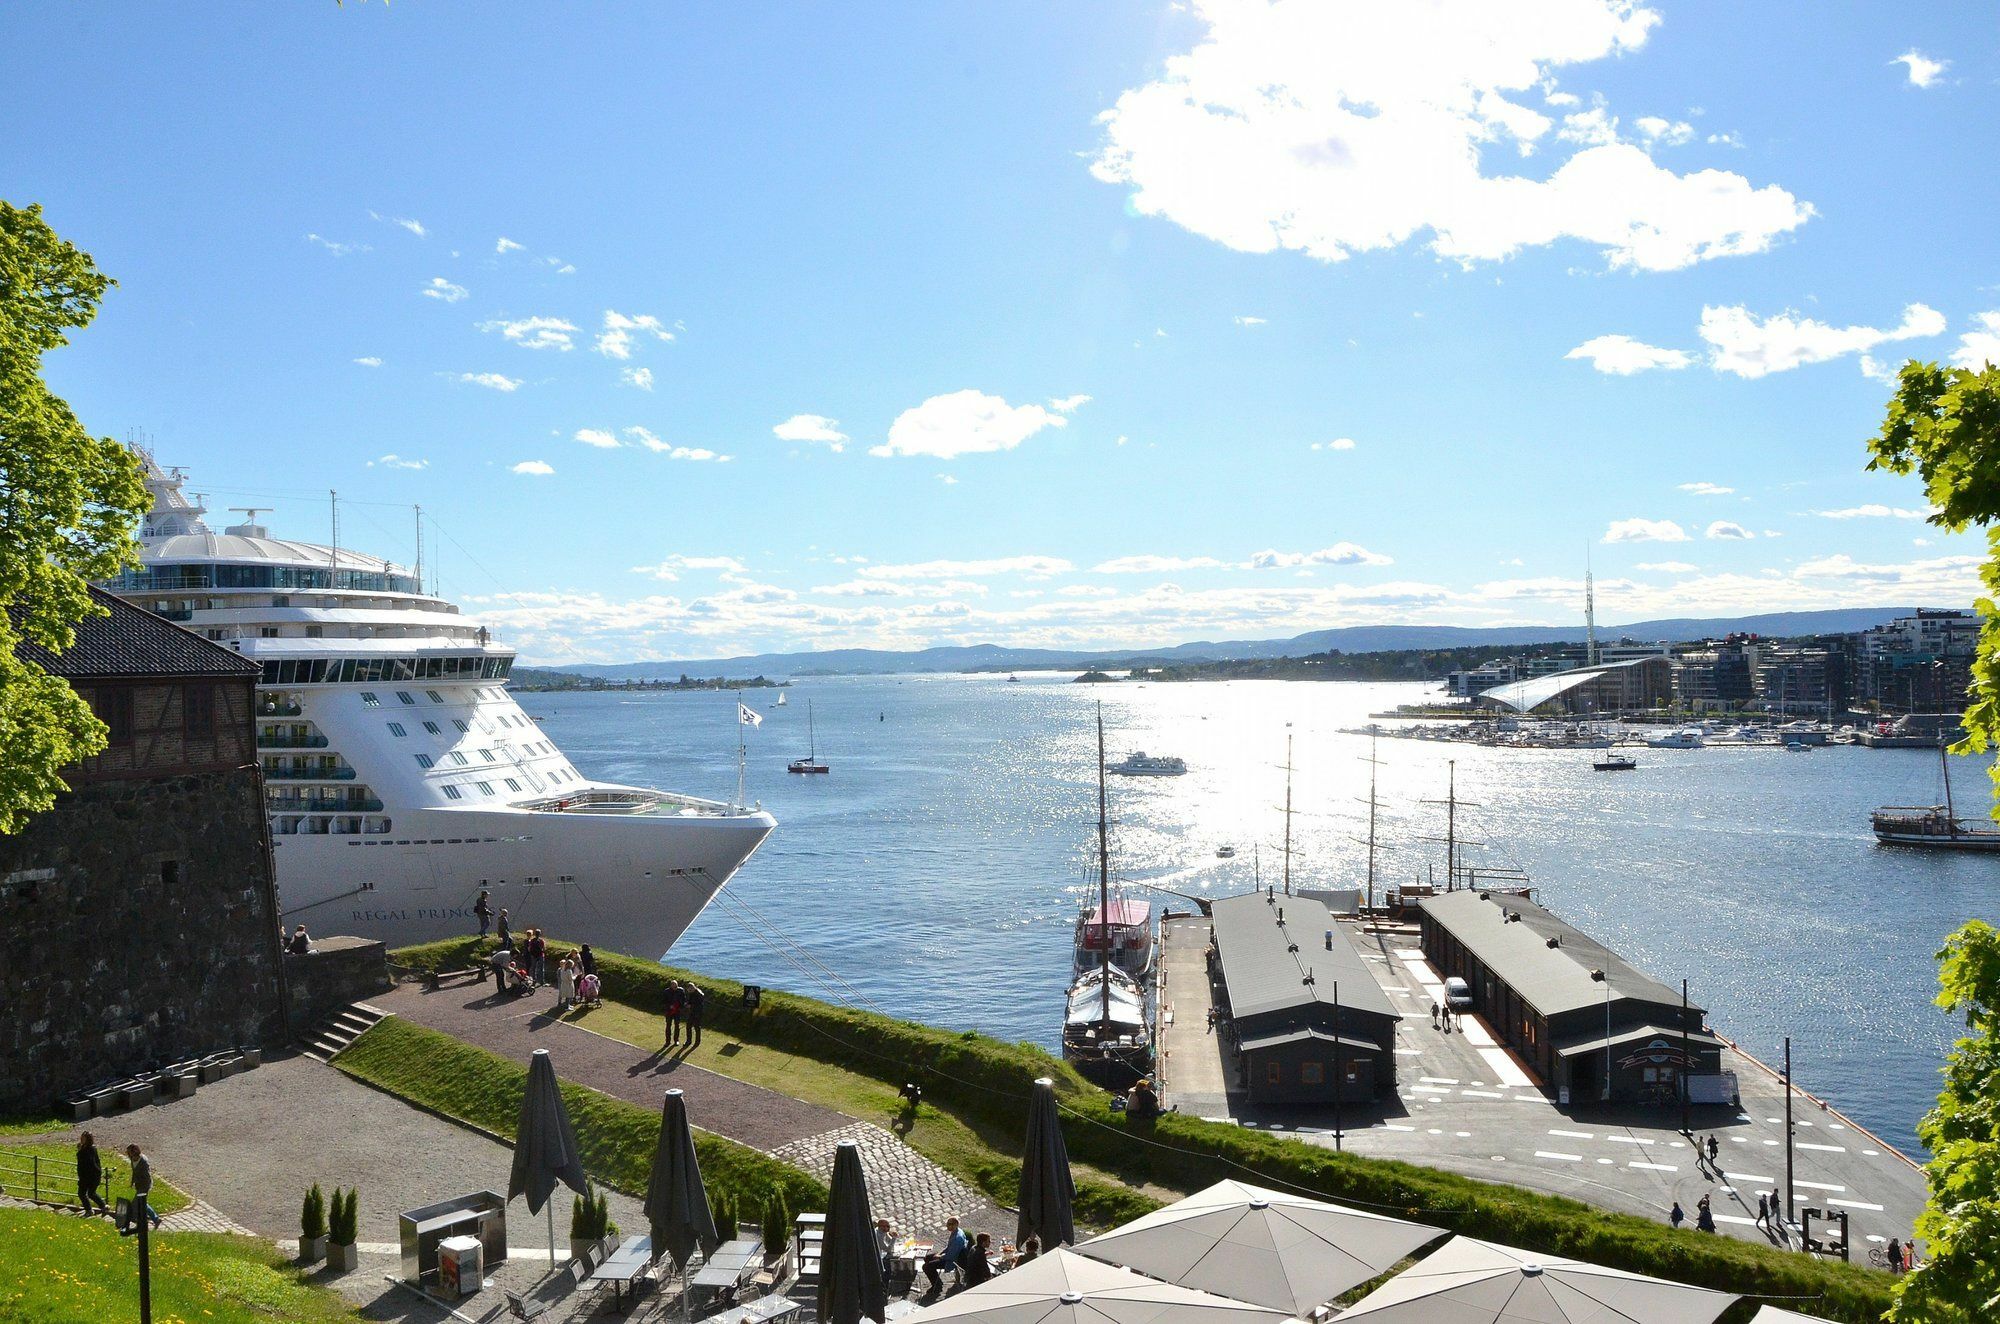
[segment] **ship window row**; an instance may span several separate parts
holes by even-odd
[[[262,685],[274,685],[371,682],[430,679],[506,679],[511,671],[513,658],[480,656],[429,656],[352,659],[304,659],[263,662]],[[377,706],[379,701],[364,693],[364,705]],[[445,702],[435,691],[427,691],[437,703]]]
[[[144,592],[219,588],[242,589],[330,589],[423,595],[423,588],[417,577],[358,570],[332,570],[322,567],[263,564],[247,565],[202,563],[194,564],[159,564],[127,570],[109,584],[114,592]]]
[[[418,845],[467,844],[487,844],[533,840],[532,834],[525,834],[517,837],[454,838],[448,839],[400,839],[376,841],[357,841],[346,843],[353,846],[375,846],[394,847]],[[562,875],[561,881],[574,882],[573,875]],[[537,877],[530,882],[539,882]],[[675,873],[686,872],[675,869]]]

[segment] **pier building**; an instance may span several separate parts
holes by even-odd
[[[1548,715],[1596,713],[1610,715],[1665,705],[1673,696],[1674,661],[1662,650],[1641,652],[1598,665],[1533,677],[1483,691],[1477,700],[1484,706],[1508,711]]]
[[[1221,978],[1220,1003],[1236,1041],[1239,1082],[1253,1104],[1327,1104],[1335,1101],[1366,1103],[1392,1094],[1395,1087],[1395,1028],[1400,1016],[1351,943],[1335,930],[1335,918],[1323,902],[1301,896],[1256,892],[1213,902],[1212,975]]]
[[[1419,904],[1421,949],[1442,977],[1462,977],[1471,989],[1475,1008],[1495,1036],[1511,1048],[1567,1103],[1605,1101],[1677,1105],[1684,1082],[1694,1102],[1727,1100],[1727,1085],[1721,1074],[1721,1041],[1704,1030],[1704,1008],[1682,1004],[1681,992],[1637,969],[1598,941],[1525,897],[1509,893],[1463,890],[1423,899]]]

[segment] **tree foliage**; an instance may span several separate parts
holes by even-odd
[[[46,809],[64,788],[58,769],[103,748],[106,731],[68,684],[15,653],[22,640],[58,652],[71,645],[75,622],[100,612],[87,595],[87,582],[114,574],[136,552],[133,530],[148,501],[137,457],[109,438],[93,438],[41,378],[42,355],[67,343],[67,332],[89,324],[110,281],[86,254],[61,239],[43,220],[38,205],[20,209],[0,200],[0,833],[17,832],[29,817]]]
[[[2000,933],[1982,921],[1972,920],[1950,937],[1939,955],[1941,991],[1937,1001],[1948,1012],[1963,1015],[1969,1033],[1949,1052],[1939,1104],[1919,1125],[1919,1135],[1933,1155],[1926,1168],[1931,1195],[1915,1229],[1926,1245],[1926,1262],[1900,1282],[1892,1318],[1900,1324],[1968,1324],[2000,1318]]]

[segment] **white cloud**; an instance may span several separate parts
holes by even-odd
[[[1925,56],[1914,48],[1887,62],[1891,65],[1901,64],[1905,66],[1909,84],[1920,89],[1930,89],[1936,85],[1950,64],[1950,60],[1935,60]]]
[[[1689,142],[1694,136],[1695,131],[1692,125],[1684,121],[1671,121],[1655,116],[1640,116],[1633,122],[1647,142],[1668,146],[1677,146]]]
[[[1733,130],[1709,134],[1704,141],[1710,145],[1741,149],[1745,145],[1740,135]]]
[[[1349,542],[1341,542],[1327,548],[1303,553],[1266,550],[1253,555],[1248,564],[1253,569],[1290,568],[1325,565],[1355,565],[1378,566],[1392,564],[1391,558]]]
[[[667,329],[658,317],[651,315],[626,315],[607,309],[603,315],[603,327],[595,342],[596,352],[622,361],[631,357],[637,337],[648,334],[658,341],[669,342],[675,339],[673,332]]]
[[[522,380],[510,378],[501,373],[460,373],[456,379],[462,383],[476,385],[503,393],[513,393],[522,384]]]
[[[1639,542],[1687,542],[1689,534],[1675,521],[1632,518],[1612,522],[1601,540],[1608,544]]]
[[[858,572],[868,579],[901,580],[973,579],[1018,574],[1037,580],[1069,572],[1074,568],[1070,562],[1060,558],[1032,555],[1018,556],[977,560],[938,560],[916,563],[866,566]]]
[[[383,360],[377,356],[365,356],[352,359],[353,364],[366,367],[373,368],[382,366]]]
[[[1802,563],[1792,572],[1800,579],[1832,579],[1853,586],[1916,588],[1932,600],[1968,599],[1981,592],[1978,573],[1982,558],[1971,556],[1956,556],[1894,564],[1869,564],[1856,562],[1845,553]]]
[[[367,462],[367,467],[379,467],[403,470],[422,470],[429,467],[429,460],[408,458],[393,454],[388,454]]]
[[[342,257],[355,252],[371,251],[371,247],[366,244],[347,242],[338,242],[327,239],[316,233],[309,233],[304,236],[305,240],[322,247],[335,257]]]
[[[772,432],[778,439],[789,442],[825,444],[833,452],[843,451],[850,437],[838,430],[838,420],[817,414],[796,414],[773,427]]]
[[[620,376],[621,382],[649,392],[653,389],[654,377],[652,370],[646,367],[627,367],[621,370]]]
[[[1842,509],[1813,511],[1816,516],[1837,520],[1846,520],[1860,518],[1890,518],[1920,520],[1929,518],[1935,512],[1929,508],[1903,508],[1874,503],[1870,503]]]
[[[1651,345],[1622,334],[1600,335],[1573,348],[1565,356],[1566,360],[1587,359],[1598,372],[1616,375],[1630,375],[1655,369],[1674,370],[1686,368],[1695,361],[1694,356],[1685,351]]]
[[[1964,333],[1952,357],[1953,365],[1976,370],[1990,364],[2000,364],[2000,310],[1978,313],[1975,318],[1981,329]]]
[[[615,435],[608,431],[597,429],[580,429],[573,435],[573,440],[591,447],[602,449],[615,449],[622,445]]]
[[[1309,449],[1315,451],[1350,451],[1356,447],[1356,442],[1352,438],[1340,437],[1328,441],[1311,443]]]
[[[367,213],[371,219],[400,227],[420,238],[426,238],[429,232],[418,220],[402,217],[390,217],[371,210]]]
[[[455,303],[466,298],[469,292],[463,287],[451,282],[443,277],[433,277],[422,290],[424,296],[450,303]]]
[[[1704,536],[1709,539],[1722,540],[1746,540],[1756,537],[1754,533],[1741,525],[1730,521],[1717,521],[1709,523],[1704,532]]]
[[[871,456],[926,456],[948,460],[969,454],[1010,450],[1046,428],[1067,426],[1064,415],[1036,404],[1010,406],[1003,398],[968,389],[932,397],[899,415],[892,424],[886,444],[870,448]]]
[[[1205,556],[1187,557],[1140,554],[1114,558],[1090,567],[1095,574],[1152,574],[1205,569],[1233,568],[1237,564]]]
[[[1762,251],[1813,216],[1813,209],[1776,184],[1757,188],[1741,175],[1711,168],[1682,175],[1659,166],[1641,144],[1617,140],[1607,116],[1566,125],[1569,135],[1586,139],[1552,168],[1517,175],[1490,168],[1505,148],[1524,157],[1547,146],[1554,121],[1514,98],[1547,91],[1557,69],[1636,53],[1661,17],[1636,0],[1561,0],[1525,8],[1456,0],[1420,5],[1228,0],[1194,0],[1205,34],[1192,51],[1168,59],[1158,79],[1123,93],[1100,118],[1104,137],[1091,169],[1100,180],[1129,187],[1132,207],[1242,252],[1297,250],[1327,262],[1421,238],[1438,254],[1465,262],[1502,259],[1527,248],[1572,239],[1600,247],[1611,266],[1665,271],[1715,257]]]
[[[623,430],[632,443],[673,460],[700,462],[729,463],[733,457],[705,448],[689,447],[664,441],[648,429],[640,426],[630,426]],[[580,432],[577,439],[583,439]]]
[[[554,349],[564,353],[573,348],[573,336],[579,329],[575,324],[560,318],[534,316],[520,319],[494,319],[476,324],[476,329],[485,332],[498,332],[508,341],[528,349]]]
[[[495,255],[503,255],[511,251],[517,252],[526,250],[524,245],[503,236],[498,239],[495,249]]]
[[[959,481],[957,477],[951,474],[941,472],[936,475],[937,479],[943,484],[948,486],[957,485]]]
[[[539,460],[530,460],[517,463],[512,466],[510,472],[518,475],[541,476],[551,475],[555,472],[551,465]]]
[[[1049,401],[1049,408],[1058,413],[1067,415],[1072,413],[1093,399],[1089,394],[1076,394]]]
[[[716,571],[739,575],[747,573],[746,567],[734,558],[725,556],[694,556],[672,555],[653,565],[632,567],[632,573],[646,575],[662,581],[676,581],[684,571]]]
[[[1857,325],[1840,328],[1785,312],[1761,319],[1742,306],[1704,306],[1699,335],[1711,346],[1710,361],[1714,369],[1747,378],[1754,378],[1873,349],[1880,344],[1939,335],[1946,329],[1944,316],[1921,302],[1906,306],[1901,323],[1892,329]]]
[[[1676,574],[1692,573],[1698,571],[1699,567],[1693,564],[1681,561],[1664,561],[1658,562],[1637,563],[1634,568],[1641,571]]]
[[[1267,319],[1258,316],[1244,315],[1238,315],[1233,319],[1236,325],[1244,327],[1253,327],[1267,324]]]
[[[1710,482],[1699,481],[1679,484],[1677,490],[1697,496],[1720,496],[1733,494],[1736,489]]]
[[[1119,596],[1119,590],[1113,587],[1082,584],[1071,584],[1056,590],[1059,596],[1074,598],[1113,598]]]

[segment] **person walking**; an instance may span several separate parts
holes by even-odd
[[[497,926],[497,937],[499,945],[504,948],[512,946],[512,938],[509,920],[509,911],[505,908],[501,908],[498,915]]]
[[[990,1257],[991,1235],[983,1232],[976,1235],[963,1260],[963,1288],[970,1289],[988,1281],[994,1276]]]
[[[931,1285],[923,1298],[926,1302],[933,1301],[943,1292],[941,1271],[958,1269],[969,1245],[956,1217],[949,1217],[946,1222],[947,1237],[941,1250],[923,1260],[922,1271]]]
[[[1668,1217],[1671,1227],[1678,1229],[1685,1220],[1685,1213],[1677,1198],[1673,1203]]]
[[[559,963],[556,982],[557,992],[557,1009],[559,1013],[567,1008],[576,998],[576,966],[573,957],[565,955]]]
[[[108,1215],[112,1212],[102,1197],[101,1188],[103,1174],[101,1154],[96,1147],[93,1134],[87,1130],[81,1133],[76,1149],[75,1159],[79,1203],[84,1213],[91,1214],[94,1205],[97,1212]]]
[[[1439,1006],[1434,1000],[1430,1007],[1430,1012],[1432,1019],[1434,1031],[1440,1028],[1440,1011]]]
[[[1696,1225],[1699,1231],[1713,1234],[1717,1230],[1712,1211],[1709,1196],[1703,1195],[1697,1205]]]
[[[1769,1215],[1769,1206],[1768,1197],[1760,1192],[1757,1214],[1755,1220],[1755,1226],[1765,1226]]]
[[[488,935],[493,912],[489,890],[482,889],[479,893],[472,911],[478,919],[480,927],[479,936],[483,939]]]
[[[1718,1166],[1719,1140],[1712,1132],[1707,1141],[1707,1151],[1711,1167]]]
[[[151,1224],[155,1229],[161,1224],[161,1218],[149,1203],[152,1180],[149,1162],[138,1144],[128,1144],[125,1152],[129,1162],[131,1183],[136,1196],[141,1198]]]
[[[546,967],[546,944],[539,929],[530,928],[527,932],[523,950],[529,975],[538,984],[549,982]]]
[[[689,1048],[700,1045],[702,1034],[702,1023],[706,997],[705,990],[691,981],[685,985],[683,1014],[686,1044]]]
[[[592,947],[586,943],[579,948],[578,956],[580,967],[580,973],[584,975],[595,975],[597,971],[596,959]]]
[[[685,1001],[679,981],[669,979],[667,983],[664,1002],[665,1030],[665,1047],[674,1047],[679,1040]]]
[[[1892,1237],[1888,1244],[1886,1254],[1887,1266],[1892,1274],[1901,1274],[1904,1270],[1903,1246],[1899,1238]]]

